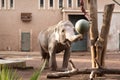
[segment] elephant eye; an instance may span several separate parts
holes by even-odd
[[[63,32],[65,32],[64,28],[62,31]]]

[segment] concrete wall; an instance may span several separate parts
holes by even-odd
[[[114,3],[115,5],[115,9],[113,10],[118,12],[119,11],[120,13],[120,6],[116,4],[113,0],[97,0],[98,9],[99,11],[103,11],[104,10],[104,6],[107,4],[108,4]],[[119,0],[115,0],[118,1],[120,4]]]
[[[111,0],[101,0],[103,1],[99,0],[98,1],[98,24],[99,32],[100,32],[103,21],[102,23],[103,19],[104,6],[107,4],[114,3],[115,5],[115,6],[112,17],[111,22],[110,29],[109,33],[108,38],[107,50],[110,51],[119,51],[120,49],[119,45],[120,41],[119,39],[120,29],[120,6],[115,3]]]
[[[114,12],[112,16],[111,22],[110,29],[108,36],[108,39],[107,50],[112,51],[119,51],[119,44],[120,40],[119,42],[120,27],[120,21],[119,23],[120,19],[120,13],[116,12]],[[101,32],[101,28],[103,21],[102,23],[103,19],[103,13],[99,12],[98,15],[98,20],[99,32]]]

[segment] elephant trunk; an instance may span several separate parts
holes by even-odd
[[[81,34],[76,35],[72,36],[69,40],[72,42],[70,43],[77,41],[78,40],[82,40],[83,39],[83,35]]]

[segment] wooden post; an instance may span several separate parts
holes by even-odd
[[[96,68],[97,66],[97,64],[96,64],[94,59],[96,58],[96,48],[95,43],[98,37],[98,25],[97,12],[97,0],[90,0],[88,1],[89,5],[90,10],[89,8],[90,12],[90,19],[91,17],[90,22],[90,34],[91,48],[91,52],[92,64],[92,68]]]
[[[97,58],[96,58],[100,66],[103,67],[105,66],[105,58],[107,43],[107,39],[110,27],[110,25],[112,14],[114,8],[114,4],[107,4],[109,5],[105,5],[104,12],[103,20],[103,24],[102,27],[101,32],[98,39],[97,40],[96,44],[94,45],[96,46]]]
[[[98,24],[97,19],[98,21],[97,16],[97,0],[90,0],[88,1],[90,6],[89,9],[90,7],[90,19],[91,17],[90,21],[91,25],[90,23],[90,32],[91,48],[91,52],[92,64],[92,68],[95,68],[104,67],[105,63],[103,62],[105,62],[104,57],[105,59],[106,50],[107,42],[107,38],[109,31],[111,19],[112,13],[114,8],[114,4],[110,4],[105,6],[104,12],[103,23],[100,35],[99,36],[98,29]],[[95,59],[98,61],[99,65],[96,63]]]

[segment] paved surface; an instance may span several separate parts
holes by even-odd
[[[0,51],[0,58],[10,59],[15,60],[13,59],[18,60],[24,60],[26,61],[26,65],[28,66],[32,66],[34,69],[19,70],[19,69],[17,70],[19,75],[23,77],[23,80],[30,80],[30,76],[32,75],[35,70],[39,69],[39,68],[41,64],[41,56],[39,52],[24,52],[8,51]],[[72,52],[71,54],[71,58],[75,65],[78,69],[82,69],[91,68],[91,59],[90,52]],[[120,69],[120,52],[107,52],[105,59],[105,64],[107,68]],[[57,80],[87,80],[89,79],[89,75],[85,75],[81,74],[82,75],[76,75],[68,78],[64,78],[56,79]],[[108,75],[106,76],[101,79],[95,79],[98,80],[120,80],[120,75]],[[57,54],[57,57],[58,67],[61,68],[62,62],[62,54]],[[43,71],[41,79],[38,80],[50,80],[46,78],[47,73],[49,73],[52,71],[48,70],[44,70],[44,73]]]

